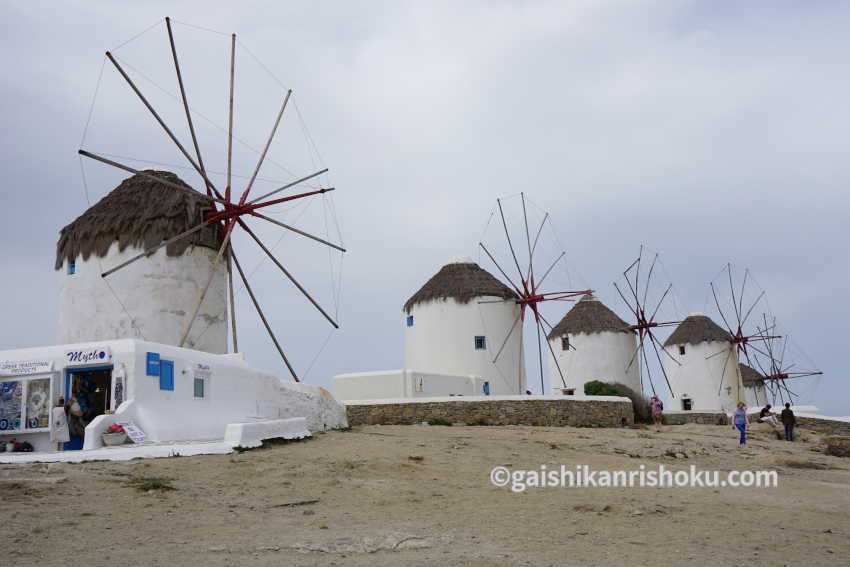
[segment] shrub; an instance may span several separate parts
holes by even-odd
[[[171,479],[163,477],[137,477],[129,479],[126,484],[135,488],[143,492],[158,490],[163,492],[176,490],[176,488],[171,485]]]
[[[435,417],[427,421],[428,425],[435,426],[451,426],[453,425],[452,421],[439,417]]]
[[[621,383],[608,383],[595,380],[584,383],[584,390],[586,395],[611,396],[616,396],[627,397],[632,401],[635,423],[652,423],[649,401],[642,395]]]

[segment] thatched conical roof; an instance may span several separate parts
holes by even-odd
[[[209,200],[203,194],[195,192],[196,196],[158,182],[145,175],[136,174],[123,181],[120,185],[61,230],[56,252],[55,269],[60,269],[66,259],[71,260],[80,255],[85,260],[95,253],[99,258],[105,256],[113,242],[118,242],[120,251],[132,246],[142,249],[150,248],[203,222],[203,213],[210,208]],[[216,227],[209,226],[196,233],[167,246],[166,251],[169,256],[179,256],[191,245],[199,245],[217,249],[220,242]],[[145,174],[154,175],[170,182],[191,188],[175,174],[165,171],[145,170]]]
[[[586,294],[572,307],[548,335],[548,339],[570,334],[585,333],[618,332],[627,333],[632,332],[629,324],[624,321],[594,296],[590,294]]]
[[[739,365],[743,385],[746,387],[751,387],[759,385],[763,382],[764,377],[760,372],[745,364],[741,363]]]
[[[489,296],[507,299],[517,299],[516,293],[488,272],[469,259],[463,259],[445,265],[414,294],[404,305],[404,311],[409,313],[413,307],[419,304],[437,300],[453,299],[460,303],[467,303],[477,297]]]
[[[688,344],[698,344],[702,342],[725,341],[731,340],[732,336],[725,330],[718,325],[707,316],[699,313],[696,313],[689,316],[677,326],[675,330],[665,342],[664,346]]]

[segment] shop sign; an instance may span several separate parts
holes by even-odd
[[[53,369],[53,361],[0,361],[0,376],[18,376],[45,373],[50,373]]]
[[[118,422],[118,425],[122,426],[125,432],[130,439],[135,443],[142,443],[145,441],[146,437],[145,433],[137,426],[132,422]]]
[[[106,364],[111,363],[112,357],[109,347],[94,347],[94,348],[65,351],[65,360],[66,366],[78,366],[83,365]]]

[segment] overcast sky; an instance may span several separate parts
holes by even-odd
[[[102,55],[109,48],[133,69],[139,84],[186,143],[190,142],[178,102],[162,91],[177,92],[163,23],[121,47],[122,43],[171,15],[193,108],[211,121],[199,123],[199,134],[210,170],[224,171],[224,135],[212,125],[226,125],[228,36],[184,25],[238,33],[236,135],[256,149],[261,147],[283,98],[282,84],[293,89],[298,113],[289,107],[261,175],[264,188],[313,171],[323,162],[332,172],[321,181],[337,188],[333,198],[274,214],[337,241],[332,204],[347,248],[339,300],[328,271],[338,274],[339,258],[316,246],[262,227],[264,238],[342,322],[313,366],[330,328],[246,239],[237,236],[236,249],[256,271],[251,277],[296,365],[312,384],[328,385],[335,373],[402,367],[403,359],[402,303],[453,256],[480,257],[476,246],[497,198],[525,192],[538,210],[547,210],[563,247],[571,285],[591,288],[624,318],[627,312],[610,284],[635,257],[641,243],[662,254],[663,278],[673,283],[681,316],[699,310],[717,318],[707,298],[708,284],[727,262],[751,270],[779,320],[826,375],[798,388],[827,414],[850,415],[847,354],[850,195],[846,138],[850,130],[849,5],[836,2],[266,2],[202,2],[179,3],[3,2],[3,152],[6,210],[0,243],[5,264],[2,349],[54,343],[58,278],[52,267],[58,231],[126,177],[97,163],[86,163],[87,199],[77,152],[85,129],[88,149],[184,167],[185,162]],[[238,297],[241,348],[253,364],[286,376],[243,291]],[[234,170],[249,176],[257,155],[240,145]],[[188,182],[201,187],[192,171],[171,168]],[[100,84],[89,129],[85,127],[96,86]],[[553,318],[563,315],[564,304],[548,308]],[[244,48],[263,61],[274,80]]]

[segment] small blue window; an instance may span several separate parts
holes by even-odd
[[[406,323],[407,327],[412,327],[414,323],[414,318],[412,315],[408,315],[406,319]]]
[[[169,360],[160,360],[160,390],[174,390],[174,362]]]
[[[486,350],[486,337],[484,336],[475,336],[475,349],[478,350]]]
[[[75,260],[70,260],[68,263],[68,269],[67,271],[68,275],[72,275],[76,273],[76,265]]]

